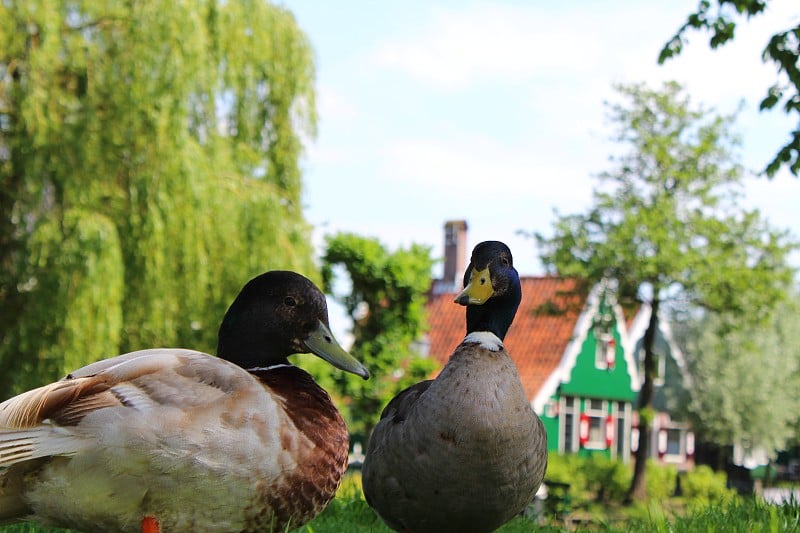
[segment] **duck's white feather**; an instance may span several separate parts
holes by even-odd
[[[478,344],[480,348],[486,349],[493,352],[497,352],[505,349],[502,342],[494,333],[486,331],[478,331],[467,334],[463,341],[463,344]]]
[[[63,380],[28,392],[0,404],[0,467],[27,469],[23,462],[46,457],[55,458],[37,471],[37,483],[26,483],[25,502],[40,516],[59,516],[80,529],[137,530],[143,512],[176,508],[175,501],[208,501],[204,509],[193,509],[181,517],[161,515],[163,525],[179,530],[207,527],[220,530],[243,530],[246,510],[233,522],[213,523],[211,518],[223,515],[216,509],[236,509],[254,498],[253,486],[234,480],[258,477],[268,486],[297,465],[297,453],[310,445],[299,435],[288,445],[280,439],[293,432],[293,425],[279,400],[264,392],[264,387],[248,372],[222,359],[189,350],[148,350],[128,354],[80,369]],[[18,509],[19,499],[5,498],[0,488],[0,523]],[[87,509],[98,509],[94,517]]]
[[[56,456],[69,456],[91,447],[93,440],[47,424],[33,428],[4,431],[0,431],[0,468],[7,467],[20,462],[27,461],[43,457]]]

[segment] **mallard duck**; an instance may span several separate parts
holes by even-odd
[[[530,406],[516,368],[502,342],[521,300],[520,281],[508,247],[499,241],[486,241],[474,248],[464,279],[465,288],[456,298],[456,302],[466,306],[466,335],[436,379],[421,382],[402,391],[386,406],[371,436],[363,466],[363,489],[368,503],[392,529],[414,533],[437,532],[490,532],[520,513],[532,501],[544,475],[547,459],[546,434],[543,425]]]
[[[185,349],[153,349],[138,351],[90,364],[51,384],[23,393],[0,404],[0,524],[32,519],[43,524],[89,531],[135,531],[157,529],[168,531],[281,531],[303,525],[323,509],[333,496],[347,465],[349,436],[344,421],[326,393],[308,373],[290,364],[287,355],[310,351],[340,369],[368,378],[367,370],[338,345],[330,331],[325,298],[309,279],[291,271],[270,271],[247,282],[225,315],[218,333],[218,357]]]

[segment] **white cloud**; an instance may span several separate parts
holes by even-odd
[[[574,197],[584,191],[588,199],[590,169],[582,168],[585,163],[569,157],[569,146],[542,150],[534,146],[513,146],[475,135],[444,140],[423,138],[397,140],[381,148],[381,177],[416,188],[430,194],[441,194],[456,197],[470,192],[478,199],[484,195],[509,195],[502,201],[512,204],[526,198],[535,198],[537,203],[549,206],[569,204]]]
[[[317,167],[328,164],[340,165],[352,163],[358,154],[353,152],[349,145],[336,145],[328,143],[316,143],[311,141],[304,143],[305,150],[302,162],[306,171],[311,167]]]
[[[399,37],[380,44],[372,55],[373,62],[380,66],[400,69],[414,77],[442,88],[451,89],[479,81],[499,79],[506,82],[527,79],[546,71],[567,71],[581,65],[567,65],[564,57],[580,58],[580,64],[589,65],[598,61],[600,50],[585,43],[592,38],[588,34],[576,39],[575,34],[564,30],[573,24],[566,12],[553,12],[543,16],[542,9],[510,5],[481,3],[473,4],[466,8],[433,9],[428,23],[419,34]],[[583,28],[590,34],[591,28]]]
[[[348,95],[337,88],[327,83],[319,83],[317,87],[317,104],[320,117],[322,121],[351,120],[359,117],[361,113],[357,105]]]
[[[761,52],[773,33],[788,27],[799,18],[796,0],[772,0],[766,13],[739,24],[734,41],[714,51],[708,48],[708,33],[691,31],[686,34],[689,43],[682,55],[660,67],[656,62],[658,52],[696,6],[693,1],[662,4],[620,2],[611,5],[521,4],[479,3],[456,8],[434,8],[421,28],[392,37],[377,45],[371,56],[374,65],[401,71],[417,80],[444,90],[460,89],[478,83],[508,84],[527,80],[537,87],[550,80],[558,80],[550,89],[559,90],[568,86],[604,91],[612,81],[627,82],[673,79],[687,83],[700,100],[737,102],[741,97],[761,98],[768,83],[775,80],[775,67],[761,63]]]
[[[318,128],[320,138],[325,138],[327,132],[341,130],[341,124],[349,124],[358,120],[362,115],[360,108],[346,93],[327,83],[319,83],[317,87],[317,108],[319,119]],[[306,167],[309,163],[316,165],[328,163],[337,164],[350,163],[357,154],[353,154],[349,146],[339,143],[319,142],[304,136],[302,140],[305,150],[304,162]]]

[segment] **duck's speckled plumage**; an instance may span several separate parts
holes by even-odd
[[[229,350],[223,355],[236,363],[199,352],[176,349],[150,349],[126,354],[81,368],[60,381],[23,394],[0,404],[0,524],[26,520],[87,531],[139,531],[144,517],[154,517],[163,531],[283,531],[288,525],[299,526],[319,513],[333,496],[347,465],[348,435],[345,423],[328,396],[306,372],[287,363],[286,356],[305,342],[315,321],[323,326],[323,337],[330,338],[323,295],[308,280],[297,274],[277,272],[242,290],[253,297],[240,311],[275,323],[258,322],[256,328],[273,327],[283,338],[268,346],[248,347],[248,354]],[[366,370],[331,341],[332,348],[322,356],[341,367],[366,377]],[[225,319],[231,329],[224,335],[252,334],[242,317],[230,317],[231,309]],[[290,286],[296,315],[279,309]],[[264,367],[248,371],[237,364],[242,361],[262,361]],[[269,344],[270,333],[258,337]]]
[[[519,303],[519,281],[507,247],[501,243],[491,241],[477,246],[465,276],[465,286],[473,275],[489,267],[493,292],[490,299],[468,305],[467,337],[455,350],[437,379],[419,383],[398,394],[387,406],[372,434],[363,468],[363,484],[367,500],[389,526],[396,530],[418,533],[431,532],[489,532],[517,515],[533,498],[543,478],[546,465],[546,434],[542,423],[530,408],[515,366],[501,342]]]

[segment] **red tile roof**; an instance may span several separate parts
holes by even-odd
[[[556,369],[572,336],[576,321],[586,302],[586,296],[578,296],[573,292],[577,286],[577,280],[546,276],[542,277],[522,277],[522,300],[514,321],[507,334],[504,343],[517,367],[528,398],[532,400],[549,375]],[[445,292],[438,294],[430,294],[427,306],[429,326],[429,354],[444,365],[456,346],[462,341],[465,335],[465,309],[453,302],[456,292]]]

